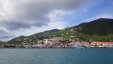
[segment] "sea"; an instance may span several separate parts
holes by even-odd
[[[5,49],[0,49],[0,64],[113,64],[113,49],[111,48],[89,48],[85,49],[69,48],[56,48],[38,49],[39,48],[34,49],[30,48],[32,49],[25,49],[13,48],[15,49],[11,48],[3,48]]]

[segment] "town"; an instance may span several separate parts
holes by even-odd
[[[62,38],[53,37],[53,38],[48,39],[40,40],[36,42],[32,42],[32,44],[27,44],[24,42],[21,44],[14,44],[2,43],[0,44],[0,48],[113,48],[113,42],[94,42],[96,41],[91,42],[87,42],[81,41],[82,42],[78,41],[74,41],[66,43],[62,43],[58,41],[62,40]]]

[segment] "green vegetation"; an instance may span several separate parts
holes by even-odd
[[[113,19],[109,19],[101,18],[96,20],[95,20],[91,22],[83,23],[77,26],[72,27],[61,30],[56,29],[52,30],[39,33],[29,36],[25,37],[26,36],[21,36],[16,38],[9,41],[7,42],[10,43],[16,43],[16,44],[18,43],[23,44],[21,43],[32,44],[34,42],[36,42],[40,40],[47,39],[55,37],[60,37],[64,39],[59,42],[64,43],[68,43],[74,41],[84,41],[89,42],[94,41],[98,41],[102,42],[100,41],[106,42],[113,41]]]

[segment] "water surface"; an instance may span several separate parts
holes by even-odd
[[[0,49],[0,64],[113,64],[113,49],[109,49],[111,48],[107,49],[102,48],[92,49],[94,48],[88,49],[74,49],[68,48],[70,49]]]

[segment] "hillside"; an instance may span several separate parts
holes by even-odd
[[[82,23],[76,26],[68,28],[61,30],[56,29],[50,30],[43,32],[31,35],[32,36],[26,36],[28,37],[22,36],[18,37],[13,39],[7,42],[10,43],[24,43],[22,42],[27,43],[33,44],[32,43],[40,40],[47,39],[55,37],[59,37],[63,38],[64,43],[65,42],[78,41],[113,41],[113,19],[103,18],[101,18],[99,19],[88,22]]]
[[[77,27],[81,27],[81,31],[80,29],[78,32],[92,35],[95,34],[101,35],[105,35],[112,34],[113,32],[113,19],[101,18],[96,20],[95,20],[91,22],[83,23],[77,26]]]

